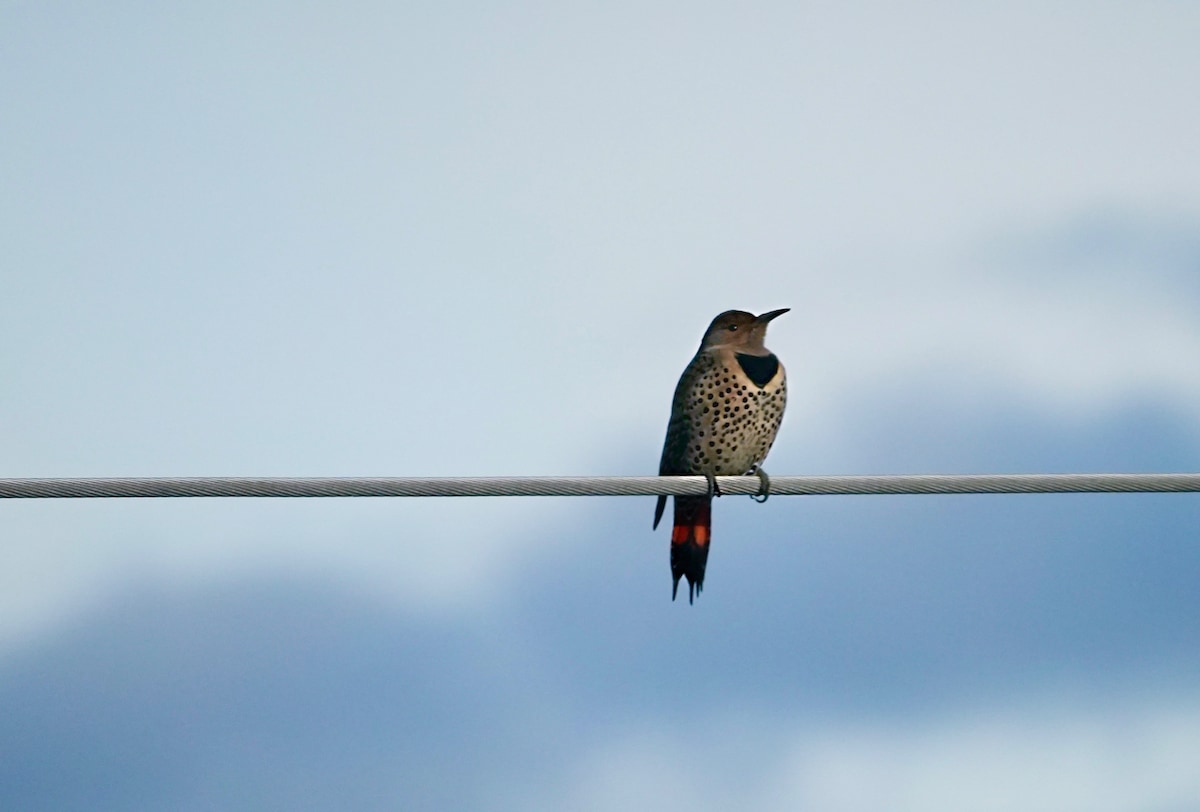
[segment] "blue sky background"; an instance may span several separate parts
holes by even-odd
[[[769,344],[789,366],[792,401],[768,469],[776,473],[1200,471],[1200,104],[1200,11],[1185,3],[823,4],[439,4],[46,4],[0,3],[0,422],[0,476],[637,474],[655,471],[673,385],[711,317],[725,308],[794,310],[772,325]],[[706,593],[694,607],[671,603],[666,533],[651,534],[652,499],[16,501],[0,506],[0,803],[6,809],[420,808],[459,809],[1182,810],[1200,807],[1200,501],[1189,495],[720,499]]]

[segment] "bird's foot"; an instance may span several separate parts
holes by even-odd
[[[718,497],[722,495],[715,476],[710,473],[706,473],[705,476],[707,484],[707,489],[706,496],[710,499],[715,496]]]
[[[755,465],[751,472],[759,478],[761,485],[759,492],[750,496],[756,502],[762,503],[766,502],[769,497],[770,489],[770,481],[769,477],[764,470]]]

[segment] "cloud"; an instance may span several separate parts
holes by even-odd
[[[696,724],[617,732],[585,753],[571,769],[568,787],[538,808],[613,810],[650,805],[663,810],[804,810],[949,812],[1023,809],[1062,812],[1130,812],[1190,809],[1200,803],[1200,780],[1193,765],[1200,756],[1200,703],[1194,698],[1132,697],[1097,703],[1060,699],[918,719],[848,721],[841,725],[791,726],[776,717],[731,719],[711,718]]]
[[[383,809],[422,804],[444,809],[614,809],[653,803],[665,809],[1004,809],[1190,809],[1200,798],[1194,763],[1200,752],[1200,705],[1190,667],[1157,674],[1132,667],[1133,679],[1107,681],[1095,661],[1064,676],[1058,665],[1103,642],[1103,634],[1065,646],[980,663],[969,638],[944,625],[927,633],[885,595],[872,615],[853,617],[825,633],[851,648],[879,645],[866,627],[918,647],[941,637],[952,654],[940,663],[952,676],[921,690],[901,660],[877,661],[876,686],[842,669],[814,631],[837,617],[820,606],[836,597],[838,613],[853,615],[863,593],[838,570],[825,569],[829,596],[791,610],[814,614],[799,639],[775,600],[732,600],[727,555],[725,589],[697,607],[670,605],[661,589],[652,609],[630,589],[589,590],[590,615],[562,600],[549,581],[526,586],[562,609],[533,623],[518,607],[499,607],[486,617],[451,621],[400,611],[324,583],[261,578],[191,590],[134,589],[116,604],[0,660],[0,803],[3,807],[106,810],[274,805]],[[881,705],[869,697],[889,681],[920,701]],[[1107,621],[1091,606],[1088,621],[1102,631]],[[608,561],[609,580],[629,565]],[[1033,624],[1020,622],[1018,634],[1037,636]],[[616,633],[596,620],[614,614]],[[926,586],[932,593],[945,585],[935,576]],[[1140,655],[1143,667],[1159,658],[1151,652]],[[976,610],[995,611],[984,595]],[[1035,601],[1035,618],[1050,619]],[[1008,592],[1015,605],[1029,596]],[[967,663],[954,676],[954,658]]]
[[[1195,318],[1200,292],[1191,280],[1200,256],[1195,225],[1182,228],[1173,220],[1088,215],[1059,228],[999,240],[989,239],[951,258],[930,258],[923,266],[915,256],[888,258],[888,271],[853,269],[825,280],[810,280],[795,325],[781,325],[772,343],[804,386],[795,387],[799,409],[823,431],[854,432],[839,414],[862,414],[857,404],[902,392],[901,397],[945,402],[982,417],[1001,409],[1029,410],[1067,424],[1101,419],[1142,403],[1162,403],[1193,420],[1200,414],[1200,374],[1192,360],[1200,350],[1200,322]]]
[[[1084,709],[1024,707],[1016,711],[920,724],[913,728],[848,730],[826,737],[801,737],[785,761],[783,786],[790,786],[803,808],[930,810],[1107,810],[1184,809],[1200,803],[1200,782],[1192,766],[1200,755],[1200,706],[1193,699],[1182,703],[1143,699]]]
[[[1025,5],[955,10],[880,4],[743,8],[540,8],[536,4],[498,11],[374,9],[364,17],[315,8],[281,23],[268,7],[217,6],[200,21],[183,12],[104,11],[88,26],[36,9],[3,27],[6,86],[3,201],[8,267],[0,328],[6,475],[411,475],[636,473],[653,471],[674,383],[711,315],[730,307],[794,309],[770,336],[793,375],[793,398],[772,471],[1194,469],[1198,388],[1196,203],[1193,9]],[[7,504],[0,576],[0,651],[16,650],[116,601],[131,582],[182,590],[260,574],[323,578],[385,601],[393,610],[453,619],[492,612],[552,560],[573,574],[555,595],[569,605],[573,586],[656,595],[661,557],[635,508],[564,500]],[[930,541],[944,509],[889,502],[812,509],[855,514],[810,526],[808,510],[772,514],[830,538]],[[785,575],[820,562],[753,556],[758,571],[714,568],[711,590],[769,580],[768,605],[793,613]],[[1140,501],[1095,510],[1130,535],[1139,522],[1172,539],[1190,519],[1176,501],[1159,516]],[[962,537],[975,538],[993,524],[1034,537],[1039,525],[1004,524],[1003,508],[944,508]],[[645,582],[590,564],[614,543],[647,544]],[[1081,227],[1062,219],[1108,202],[1111,210]],[[819,546],[867,594],[877,585]],[[860,545],[918,581],[922,570]],[[1168,615],[1175,596],[1136,595]],[[920,517],[898,537],[892,510]],[[1101,531],[1085,518],[1062,536]],[[758,514],[746,526],[784,533]]]
[[[46,635],[0,663],[0,707],[7,721],[0,735],[0,806],[16,809],[212,808],[282,802],[309,808],[349,803],[354,808],[395,808],[397,799],[413,803],[432,798],[439,808],[478,808],[481,788],[505,763],[504,749],[549,710],[549,696],[534,697],[534,685],[480,631],[392,612],[346,592],[310,582],[254,581],[190,591],[128,590],[122,600],[58,635]]]
[[[822,473],[1119,470],[1192,470],[1200,380],[1190,359],[1200,356],[1200,326],[1193,317],[1196,294],[1182,270],[1194,263],[1190,226],[1109,216],[992,244],[965,259],[857,288],[863,278],[825,281],[774,333],[771,344],[787,362],[795,384],[783,433],[770,461],[773,472]],[[190,584],[252,572],[318,573],[383,597],[398,606],[440,613],[473,612],[505,595],[528,562],[542,557],[558,543],[545,529],[579,522],[581,501],[513,499],[450,504],[439,500],[253,501],[10,504],[0,638],[17,641],[104,600],[131,578]],[[439,433],[483,453],[468,470],[430,469],[418,473],[555,473],[653,471],[671,387],[692,343],[679,340],[680,357],[626,368],[596,361],[577,375],[556,375],[555,408],[516,416],[498,411],[451,428],[409,433],[389,423],[392,439],[370,438],[371,420],[353,431],[363,445],[438,444]],[[349,467],[354,452],[330,456],[332,471],[311,460],[289,473],[372,473]],[[227,449],[231,466],[257,458],[234,435],[207,454]],[[537,453],[516,455],[522,422],[536,419]],[[1096,264],[1098,238],[1125,248],[1098,253],[1119,270]],[[494,425],[508,428],[492,442],[484,439]],[[317,460],[336,442],[312,445]],[[169,449],[156,452],[164,462],[175,457]],[[283,432],[304,429],[302,419]],[[645,530],[631,521],[627,533]]]

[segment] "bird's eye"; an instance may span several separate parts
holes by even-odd
[[[738,325],[734,324],[730,324],[727,328],[730,332],[735,331],[738,329]]]

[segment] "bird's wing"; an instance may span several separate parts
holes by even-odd
[[[674,475],[690,473],[684,469],[687,448],[691,440],[692,428],[692,421],[688,406],[688,400],[694,377],[702,372],[700,360],[697,355],[683,372],[675,390],[670,418],[664,443],[659,470],[659,475]]]
[[[672,409],[660,461],[659,475],[679,475],[689,473],[684,469],[687,447],[691,441],[692,423],[687,406],[687,400],[693,378],[701,369],[699,353],[689,364],[681,376],[674,394]],[[663,495],[658,497],[655,514],[654,527],[658,526],[665,509],[667,497]]]

